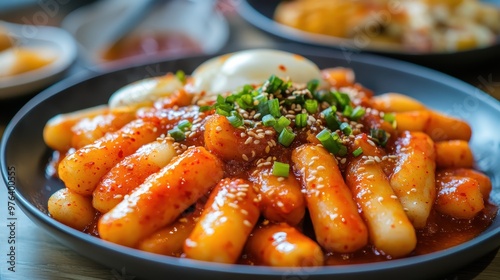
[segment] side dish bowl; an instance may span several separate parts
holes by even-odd
[[[493,44],[487,46],[474,48],[460,51],[447,51],[413,52],[400,48],[396,48],[392,45],[380,42],[376,44],[367,44],[367,40],[370,40],[369,36],[358,40],[347,38],[343,38],[313,33],[304,31],[279,23],[274,20],[274,14],[278,5],[282,0],[244,0],[239,3],[238,8],[239,13],[246,21],[259,29],[280,39],[291,42],[296,42],[313,46],[339,50],[349,55],[363,52],[375,54],[403,60],[440,70],[446,72],[457,67],[465,67],[469,68],[474,65],[487,63],[500,54],[500,39],[498,36]],[[499,2],[495,0],[483,1],[498,6]]]
[[[58,27],[26,25],[7,22],[0,22],[8,31],[10,36],[22,46],[34,50],[40,49],[40,51],[49,51],[57,54],[55,60],[44,66],[30,71],[10,76],[0,77],[0,99],[2,99],[29,94],[48,86],[62,78],[65,73],[71,66],[75,60],[78,52],[76,43],[72,36],[66,31]]]
[[[1,172],[6,185],[15,182],[15,195],[18,203],[29,218],[64,245],[87,257],[105,265],[119,270],[126,268],[127,273],[145,279],[152,279],[163,274],[175,279],[183,277],[210,279],[303,279],[374,279],[391,278],[420,279],[423,271],[428,278],[443,277],[500,246],[500,219],[495,219],[490,227],[472,240],[451,248],[430,254],[376,263],[308,268],[276,268],[256,266],[218,264],[152,254],[110,243],[66,226],[48,216],[47,201],[51,194],[63,187],[62,183],[46,175],[46,166],[50,153],[42,138],[44,124],[54,115],[106,103],[113,92],[125,85],[138,80],[181,70],[189,74],[199,65],[213,56],[204,55],[169,60],[82,77],[74,77],[63,81],[49,88],[29,101],[15,116],[6,129],[1,144]],[[342,52],[313,49],[291,49],[287,46],[282,46],[283,50],[300,54],[316,63],[321,68],[340,66],[352,68],[358,81],[378,94],[390,91],[404,93],[419,100],[431,108],[467,120],[473,129],[473,136],[470,143],[476,157],[477,167],[492,178],[493,188],[490,200],[500,206],[500,171],[496,167],[500,162],[500,139],[495,135],[500,129],[500,123],[496,121],[500,115],[500,103],[482,91],[456,79],[435,71],[408,63],[369,55],[354,54],[347,59]],[[15,180],[10,179],[13,169]]]

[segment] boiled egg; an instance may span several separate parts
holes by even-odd
[[[269,49],[250,49],[227,54],[210,59],[203,63],[192,72],[194,92],[205,92],[210,95],[232,91],[246,84],[259,84],[265,81],[272,75],[298,83],[306,83],[313,79],[316,79],[323,83],[321,72],[317,65],[308,59],[300,55],[279,50]]]

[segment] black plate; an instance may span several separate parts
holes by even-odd
[[[445,275],[500,247],[500,219],[496,219],[490,227],[478,237],[468,242],[446,250],[421,256],[370,264],[295,269],[225,265],[156,255],[110,243],[75,230],[54,220],[47,215],[47,201],[50,195],[62,186],[59,182],[46,178],[44,170],[50,152],[42,139],[43,128],[48,119],[57,114],[106,103],[111,93],[122,86],[137,80],[181,69],[188,73],[210,57],[198,56],[133,67],[88,77],[76,77],[61,82],[37,95],[18,112],[6,129],[1,144],[1,168],[4,181],[9,185],[9,169],[15,168],[15,188],[17,201],[29,218],[64,245],[93,260],[120,271],[125,268],[128,273],[148,279],[161,275],[174,279],[189,277],[208,279],[289,279],[383,279],[393,278],[420,279],[423,270],[426,277],[436,277]],[[474,131],[471,144],[477,158],[478,167],[492,177],[494,187],[492,197],[493,202],[500,205],[500,171],[497,167],[500,163],[500,139],[496,136],[500,128],[500,104],[494,99],[473,87],[441,73],[411,64],[380,57],[355,54],[347,61],[341,52],[312,49],[293,50],[285,49],[303,55],[317,63],[320,68],[342,66],[354,68],[359,81],[377,93],[392,91],[405,93],[420,100],[432,108],[465,118],[470,122]]]
[[[243,0],[239,2],[238,9],[239,14],[248,22],[258,28],[272,35],[276,38],[291,42],[295,42],[318,47],[332,48],[343,51],[347,57],[362,52],[386,56],[411,62],[447,72],[454,70],[458,67],[470,70],[471,67],[479,68],[496,58],[500,58],[500,37],[497,37],[496,43],[490,46],[463,51],[453,52],[413,53],[391,49],[391,50],[373,46],[366,46],[363,42],[306,32],[278,23],[272,19],[277,5],[283,0]],[[500,0],[489,0],[484,2],[488,2],[496,5],[500,5]],[[333,16],[332,20],[336,20]]]

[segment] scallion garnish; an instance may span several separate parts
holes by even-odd
[[[358,106],[355,108],[354,108],[350,116],[351,119],[355,121],[359,120],[360,119],[365,115],[366,111],[364,107]]]
[[[216,108],[216,113],[223,116],[230,116],[230,112],[224,110],[220,108]]]
[[[276,124],[276,120],[272,115],[268,114],[263,117],[262,118],[262,123],[266,126],[274,126]]]
[[[270,93],[273,93],[280,89],[283,83],[283,80],[272,74],[268,80],[267,90],[266,91]]]
[[[383,120],[388,122],[393,126],[391,127],[396,128],[397,124],[396,119],[396,117],[394,113],[385,113],[383,117]]]
[[[186,78],[185,73],[181,70],[177,70],[175,74],[176,78],[182,83],[184,84],[186,82]]]
[[[176,141],[181,141],[185,139],[186,137],[184,131],[183,131],[177,126],[174,127],[174,128],[168,131],[168,134]]]
[[[350,98],[348,94],[340,92],[333,92],[336,102],[340,109],[343,110],[345,106],[349,105],[350,103]]]
[[[347,147],[343,145],[338,137],[338,135],[335,136],[335,134],[330,132],[329,130],[325,128],[321,132],[316,135],[316,138],[320,141],[324,148],[334,155],[339,156],[344,156],[347,152]]]
[[[346,135],[347,135],[347,136],[352,134],[352,129],[350,125],[348,123],[344,122],[340,124],[340,127],[339,127],[342,132]]]
[[[327,126],[330,130],[334,131],[338,129],[340,124],[340,123],[336,114],[336,108],[335,106],[331,106],[324,110],[322,112],[326,121]]]
[[[272,173],[274,176],[287,177],[288,177],[289,173],[289,164],[283,163],[278,161],[274,161],[272,169]]]
[[[231,115],[226,117],[230,123],[233,127],[238,127],[242,126],[244,122],[243,123],[243,119],[236,111],[232,111],[234,112],[231,112]]]
[[[359,147],[352,152],[352,153],[354,157],[356,157],[362,154],[363,152],[362,148],[360,147]]]
[[[280,117],[281,116],[279,100],[277,99],[272,99],[267,102],[269,110],[269,113],[276,118]]]
[[[295,123],[298,128],[301,128],[307,126],[307,121],[308,115],[305,113],[299,113],[301,114],[297,114],[295,118]]]
[[[276,122],[274,126],[273,126],[275,130],[279,133],[281,133],[283,129],[290,125],[291,121],[285,117],[283,116],[281,116]]]
[[[295,138],[295,135],[291,129],[287,127],[282,130],[278,138],[278,142],[284,146],[287,147],[290,145]]]
[[[309,100],[305,100],[304,106],[305,106],[306,111],[310,114],[315,114],[318,110],[318,104],[317,100],[313,99],[307,99]]]
[[[387,143],[390,135],[384,130],[382,129],[376,129],[372,128],[371,130],[370,128],[370,137],[376,142],[382,146],[385,146]]]
[[[342,114],[347,117],[350,117],[353,112],[353,110],[352,106],[348,105],[344,106],[344,108]]]
[[[314,94],[319,85],[319,80],[315,79],[313,79],[309,81],[306,86],[309,91],[313,94]]]
[[[177,125],[177,126],[180,130],[185,131],[192,126],[191,122],[188,120],[181,120]]]

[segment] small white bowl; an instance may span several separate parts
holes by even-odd
[[[8,34],[21,46],[35,50],[39,49],[41,53],[48,52],[55,54],[55,60],[48,64],[37,69],[10,76],[6,76],[0,77],[0,99],[4,99],[33,93],[61,79],[76,59],[78,50],[76,42],[68,32],[58,27],[32,25],[16,24],[4,21],[0,21],[0,25],[6,27]],[[7,56],[8,49],[2,54]]]
[[[213,0],[198,0],[196,1],[171,1],[155,9],[139,24],[133,29],[132,33],[139,34],[144,31],[149,32],[172,32],[185,34],[197,43],[201,49],[201,54],[214,54],[224,47],[229,37],[229,26],[224,16],[214,9]],[[107,62],[102,59],[102,53],[109,45],[117,24],[121,22],[120,18],[127,13],[130,8],[134,9],[139,1],[123,0],[103,0],[80,8],[67,15],[62,21],[61,26],[72,34],[79,44],[82,63],[84,67],[97,71],[124,66],[121,60]],[[140,59],[144,60],[168,58],[173,55],[166,52],[149,57],[145,56],[126,60],[132,62],[136,62]]]

